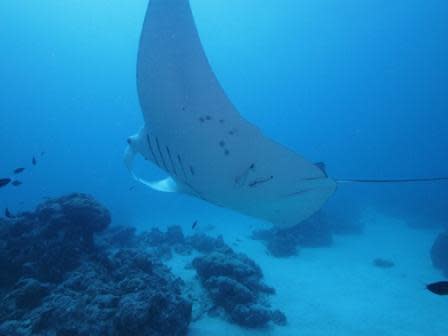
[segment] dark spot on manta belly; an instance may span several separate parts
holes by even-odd
[[[230,130],[229,129],[228,134],[234,136],[232,135],[237,135],[238,131],[236,128],[234,128]]]

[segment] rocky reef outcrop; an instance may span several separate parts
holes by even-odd
[[[362,232],[362,227],[355,216],[349,220],[341,216],[336,212],[334,216],[332,211],[330,217],[324,210],[320,210],[310,218],[292,227],[284,229],[273,228],[265,230],[257,230],[252,233],[252,239],[264,242],[268,252],[275,257],[281,258],[293,256],[299,254],[301,248],[314,247],[330,247],[333,243],[333,238],[334,234],[358,234]],[[328,218],[332,218],[331,222]]]
[[[223,317],[232,322],[247,328],[260,328],[268,326],[270,322],[280,325],[286,324],[287,320],[285,315],[278,310],[271,310],[268,301],[269,296],[275,294],[275,290],[264,283],[261,268],[245,254],[237,253],[225,243],[221,236],[214,238],[204,234],[196,234],[189,236],[184,236],[180,227],[173,226],[168,228],[165,232],[155,229],[143,234],[140,239],[141,247],[150,246],[154,253],[162,258],[171,259],[173,253],[184,255],[198,255],[192,261],[192,266],[195,270],[202,286],[211,302],[205,309],[209,313]],[[193,301],[203,301],[196,297]]]
[[[233,251],[221,237],[214,238],[204,234],[184,235],[180,226],[172,226],[163,231],[155,228],[138,234],[130,227],[111,226],[111,217],[108,210],[89,195],[76,193],[59,198],[49,199],[38,206],[35,211],[21,213],[14,217],[0,219],[0,336],[23,336],[27,335],[64,336],[102,335],[119,336],[177,336],[186,335],[191,321],[209,313],[245,327],[254,328],[264,327],[272,323],[284,325],[287,319],[281,311],[270,309],[269,296],[275,293],[274,289],[264,284],[262,271],[258,265],[246,255]],[[165,265],[175,254],[187,257],[190,272],[197,272],[192,284],[187,284]],[[200,290],[190,291],[192,287]]]
[[[223,247],[209,254],[195,258],[192,263],[202,283],[216,306],[223,309],[229,318],[234,322],[245,327],[254,328],[264,327],[271,321],[277,324],[282,325],[286,324],[286,318],[284,314],[277,310],[271,310],[266,301],[267,296],[275,294],[275,290],[267,285],[262,281],[263,275],[259,266],[252,260],[243,254],[234,252],[230,247]]]
[[[258,230],[253,232],[252,238],[256,240],[260,240],[264,242],[270,254],[275,257],[286,257],[296,255],[298,254],[301,247],[324,247],[331,246],[333,242],[333,232],[332,227],[326,217],[322,212],[319,212],[309,219],[293,227],[285,229],[272,228],[267,230]]]
[[[95,234],[106,231],[111,221],[109,212],[91,197],[83,194],[72,194],[67,196],[49,200],[38,206],[34,212],[23,213],[14,218],[0,220],[0,326],[0,335],[48,335],[67,336],[90,335],[140,335],[144,336],[175,335],[186,335],[191,318],[192,304],[182,296],[183,281],[172,274],[156,255],[130,246],[136,239],[134,231],[126,228],[114,228],[103,236],[100,243],[95,243]]]
[[[94,252],[93,235],[104,230],[109,226],[111,220],[109,212],[91,197],[83,194],[72,194],[58,199],[48,200],[37,207],[36,211],[23,213],[13,218],[1,220],[0,231],[0,266],[2,270],[0,274],[0,287],[8,287],[14,285],[20,278],[25,276],[46,282],[60,282],[66,273],[76,268],[87,255]]]

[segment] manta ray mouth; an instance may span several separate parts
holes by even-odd
[[[314,190],[316,189],[312,189],[310,188],[308,189],[304,189],[287,194],[288,195],[281,196],[281,198],[285,198],[297,196],[305,194]]]

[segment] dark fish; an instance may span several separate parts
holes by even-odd
[[[129,188],[129,192],[130,191],[134,190],[136,186],[132,186]]]
[[[22,183],[22,182],[18,180],[14,180],[11,184],[16,187],[17,187],[23,184]]]
[[[441,281],[437,282],[426,285],[426,288],[433,293],[439,295],[448,295],[448,281]]]
[[[11,179],[9,178],[0,178],[0,188],[5,186],[9,184],[11,181]]]
[[[9,218],[13,218],[13,216],[7,207],[6,209],[5,207],[5,211],[4,214],[5,212],[5,217]]]
[[[26,169],[21,167],[20,168],[16,168],[14,171],[14,174],[20,174],[21,173]]]
[[[198,222],[196,219],[193,223],[191,228],[193,229],[197,226]]]
[[[43,151],[39,154],[42,156],[46,155],[45,154],[45,151]]]
[[[32,164],[35,165],[37,164],[37,161],[35,157],[33,156],[32,160]]]
[[[393,261],[385,259],[379,258],[377,258],[373,260],[373,265],[380,268],[391,268],[395,266],[395,264]]]

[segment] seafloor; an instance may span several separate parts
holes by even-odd
[[[440,230],[420,229],[411,228],[399,219],[383,216],[370,209],[363,214],[364,232],[360,235],[336,235],[330,248],[302,248],[299,255],[286,258],[274,258],[267,254],[263,245],[249,239],[243,239],[237,247],[256,261],[264,271],[265,280],[276,289],[276,294],[271,300],[272,304],[282,309],[288,319],[288,324],[283,327],[275,327],[268,330],[245,330],[217,319],[206,318],[192,324],[190,335],[198,336],[207,335],[279,335],[286,336],[299,335],[320,336],[373,335],[408,336],[437,335],[448,335],[448,297],[431,295],[425,288],[426,283],[443,279],[441,272],[433,267],[430,256],[430,249]],[[233,228],[223,235],[229,241],[234,241],[239,236],[250,236],[249,226],[239,226],[238,234]],[[396,263],[392,268],[380,268],[372,266],[372,261],[378,257],[390,259]]]
[[[96,335],[215,335],[367,335],[448,335],[448,297],[435,295],[426,290],[425,283],[444,279],[443,271],[434,267],[434,249],[431,260],[431,248],[442,229],[412,229],[404,220],[384,216],[372,209],[363,210],[356,219],[356,225],[343,234],[328,234],[327,218],[315,221],[314,230],[304,229],[278,234],[267,230],[260,222],[228,212],[210,213],[192,228],[191,223],[159,229],[148,228],[136,233],[133,229],[110,226],[109,212],[92,198],[81,193],[46,201],[33,211],[0,220],[0,264],[2,271],[0,278],[0,335],[55,335],[59,336]],[[437,258],[448,258],[448,244],[438,252]]]

